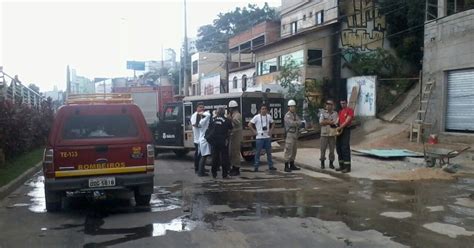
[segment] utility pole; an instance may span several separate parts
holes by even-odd
[[[67,66],[67,78],[66,82],[67,86],[66,93],[66,98],[70,93],[70,89],[71,91],[70,87],[71,87],[70,83],[71,85],[70,78],[70,68],[68,64]]]
[[[183,64],[184,70],[184,74],[183,78],[184,82],[184,94],[185,96],[189,96],[189,83],[187,75],[187,65],[188,51],[188,47],[187,28],[187,17],[186,4],[186,0],[184,0],[184,57],[183,61],[184,65]]]

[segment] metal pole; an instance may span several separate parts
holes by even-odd
[[[184,64],[184,94],[185,96],[189,96],[189,82],[187,76],[187,67],[188,47],[187,28],[187,19],[186,4],[186,0],[184,0],[184,43],[184,60],[183,58]]]

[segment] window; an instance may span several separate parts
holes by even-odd
[[[277,57],[272,59],[261,62],[260,61],[257,65],[257,71],[258,75],[262,75],[277,71],[278,67]]]
[[[129,115],[75,115],[68,118],[63,128],[63,139],[69,140],[80,139],[94,139],[113,138],[136,137],[138,136],[138,131],[134,119]]]
[[[291,25],[291,34],[295,34],[297,31],[297,22],[292,22]]]
[[[251,85],[254,86],[256,85],[256,72],[254,72],[252,76]]]
[[[173,121],[178,120],[179,110],[179,106],[169,106],[165,109],[164,116],[164,120],[167,121]]]
[[[306,21],[306,15],[303,15],[303,21]]]
[[[324,10],[320,10],[322,11],[316,13],[316,25],[319,25],[323,23],[324,21]]]
[[[309,13],[309,18],[312,18],[313,16],[313,12],[311,10]]]
[[[290,58],[292,60],[297,64],[295,65],[302,66],[304,63],[304,50],[300,50],[295,52],[281,56],[280,61],[280,66],[284,66]]]
[[[233,79],[233,84],[232,88],[235,89],[237,88],[238,80],[236,76],[234,76]]]
[[[318,50],[313,49],[309,50],[308,51],[308,57],[307,64],[310,65],[322,66],[322,50]]]
[[[247,91],[247,75],[244,74],[242,77],[242,91]]]
[[[198,61],[196,60],[197,61],[193,61],[192,64],[192,73],[193,75],[198,73]]]

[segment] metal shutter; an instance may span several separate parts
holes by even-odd
[[[450,71],[448,74],[447,100],[446,119],[446,131],[461,131],[474,132],[474,69],[467,69],[463,70]]]

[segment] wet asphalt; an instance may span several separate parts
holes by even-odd
[[[271,172],[265,171],[253,173],[249,164],[244,165],[241,177],[225,180],[221,179],[199,178],[195,176],[190,152],[187,157],[178,159],[172,154],[160,155],[155,163],[155,190],[149,207],[136,207],[130,193],[126,192],[98,200],[84,195],[69,195],[64,199],[62,212],[56,213],[47,213],[45,207],[42,174],[38,173],[12,194],[0,201],[0,247],[255,247],[474,247],[474,178],[461,177],[451,181],[376,181],[365,179],[355,179],[345,176],[336,178],[320,177],[316,173],[303,170],[297,173]]]

